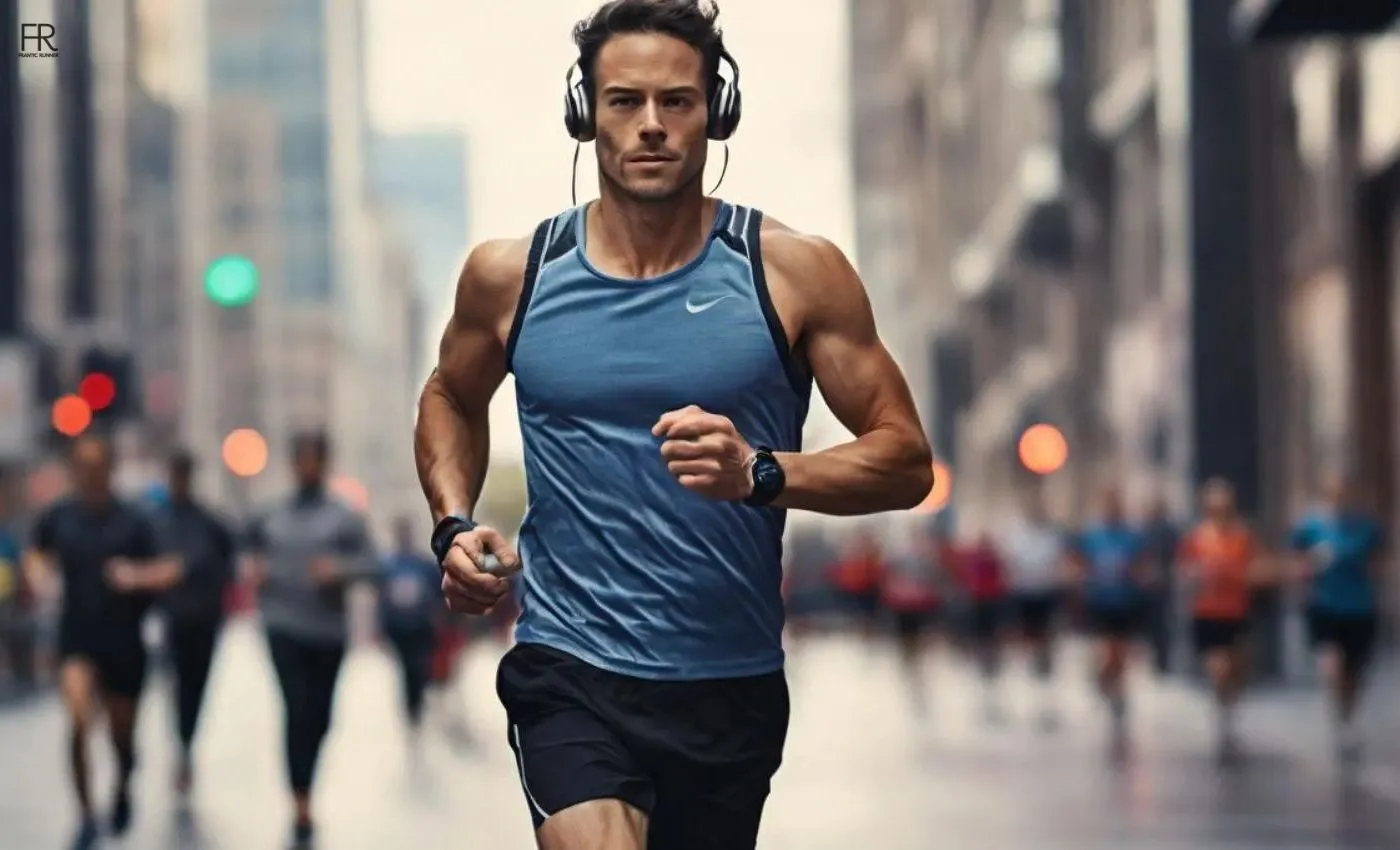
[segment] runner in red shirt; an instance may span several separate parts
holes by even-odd
[[[971,602],[970,638],[984,686],[984,711],[989,721],[998,722],[1005,716],[997,693],[1001,657],[1002,631],[1008,588],[1004,563],[990,536],[983,532],[954,558],[955,570]]]
[[[882,606],[893,615],[893,624],[906,679],[916,712],[922,713],[926,706],[923,663],[928,634],[936,627],[941,602],[938,590],[938,575],[940,564],[938,539],[925,528],[907,530],[908,537],[899,548],[885,563],[880,590]]]
[[[881,600],[880,589],[885,567],[882,549],[874,536],[867,528],[857,532],[845,554],[833,565],[832,584],[857,619],[861,631],[868,638],[873,636],[881,611]]]

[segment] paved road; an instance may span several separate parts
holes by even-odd
[[[1305,744],[1296,752],[1273,731],[1258,731],[1250,761],[1234,772],[1221,772],[1210,759],[1208,715],[1195,693],[1142,681],[1133,707],[1138,746],[1126,765],[1108,760],[1100,717],[1087,693],[1082,660],[1072,659],[1059,691],[1067,723],[1058,734],[1041,734],[1031,722],[1024,678],[1013,674],[1005,695],[1013,714],[1002,728],[981,721],[972,680],[960,665],[946,660],[932,670],[930,714],[921,719],[911,708],[891,658],[838,639],[821,639],[796,653],[792,667],[794,714],[787,761],[777,780],[761,846],[769,850],[932,850],[1108,850],[1130,845],[1141,850],[1389,850],[1400,846],[1400,799],[1340,783],[1318,753],[1322,723],[1300,725],[1290,737]],[[494,658],[484,649],[472,657],[464,690],[481,744],[464,753],[443,745],[431,751],[426,772],[411,769],[398,719],[392,666],[376,649],[359,650],[347,666],[318,798],[325,850],[381,850],[395,848],[511,850],[533,846],[491,684]],[[179,830],[167,789],[171,766],[165,686],[152,687],[142,720],[143,753],[137,826],[121,847],[136,850],[175,848],[278,850],[291,815],[283,795],[278,747],[279,715],[269,667],[253,627],[240,623],[228,633],[217,663],[198,763],[201,778],[192,829]],[[0,850],[62,848],[72,816],[59,758],[63,724],[55,705],[44,701],[0,711]],[[110,776],[105,750],[98,762]]]

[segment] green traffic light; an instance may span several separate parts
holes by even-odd
[[[248,258],[236,255],[226,255],[216,259],[209,264],[205,273],[205,289],[208,296],[213,302],[222,307],[235,307],[248,305],[255,297],[259,287],[259,274],[256,265]]]

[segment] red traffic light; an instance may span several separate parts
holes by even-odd
[[[111,406],[112,402],[117,401],[117,382],[109,375],[105,375],[100,372],[94,372],[84,376],[78,384],[78,397],[85,401],[94,410],[102,410]]]

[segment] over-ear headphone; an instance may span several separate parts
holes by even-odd
[[[717,70],[711,84],[707,129],[707,138],[716,141],[728,141],[737,129],[741,116],[741,92],[739,86],[739,66],[730,54],[721,47],[718,60],[730,68],[732,80],[726,80]],[[566,129],[571,138],[579,142],[593,141],[596,134],[593,102],[585,70],[576,62],[566,73],[566,89],[564,101],[564,116]]]

